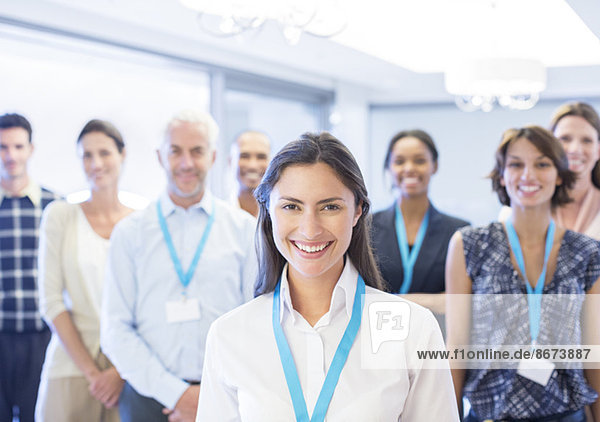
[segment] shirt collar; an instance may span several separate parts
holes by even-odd
[[[0,202],[6,197],[28,197],[35,207],[40,206],[42,193],[41,192],[41,188],[34,180],[30,178],[29,182],[25,188],[17,195],[10,195],[0,186]]]
[[[208,215],[212,212],[213,194],[207,189],[205,189],[204,193],[201,200],[197,203],[193,204],[188,210],[202,210]],[[177,209],[183,210],[183,208],[176,205],[172,200],[169,195],[167,191],[164,191],[159,198],[159,203],[160,201],[162,211],[164,216],[167,217]]]
[[[357,286],[358,272],[348,257],[346,256],[344,268],[333,291],[330,306],[329,313],[339,307],[344,306],[349,319],[352,315],[354,302],[354,298]],[[285,308],[295,322],[295,318],[291,298],[289,291],[289,282],[287,278],[288,263],[286,263],[283,269],[281,277],[280,296],[280,322],[282,321]]]

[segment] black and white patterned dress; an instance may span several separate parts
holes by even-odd
[[[515,269],[510,259],[510,246],[502,224],[496,222],[482,227],[461,229],[467,272],[472,281],[472,292],[475,298],[472,303],[471,345],[527,345],[531,343],[525,283]],[[580,409],[596,400],[598,395],[587,383],[580,364],[572,369],[555,369],[547,385],[543,386],[517,374],[517,361],[511,369],[468,369],[465,378],[464,393],[469,400],[475,414],[481,419],[528,418],[552,415]],[[550,282],[544,286],[542,311],[538,344],[556,345],[580,344],[582,328],[580,318],[585,293],[589,290],[600,275],[600,244],[587,236],[567,230],[560,245],[555,272]]]

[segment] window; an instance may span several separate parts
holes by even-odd
[[[31,176],[42,184],[63,194],[84,190],[87,186],[76,149],[77,136],[86,122],[94,117],[110,121],[122,132],[126,145],[127,154],[121,180],[121,189],[153,200],[165,186],[165,177],[158,163],[155,151],[163,137],[166,123],[178,110],[191,107],[209,110],[209,79],[205,70],[147,54],[87,41],[22,30],[0,37],[0,90],[3,100],[0,112],[16,112],[28,117],[33,127],[33,141],[35,149],[29,168]]]

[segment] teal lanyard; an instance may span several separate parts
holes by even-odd
[[[189,284],[193,276],[206,243],[214,221],[215,215],[215,206],[213,201],[212,206],[212,210],[200,241],[197,248],[194,256],[187,273],[184,273],[179,257],[178,257],[170,234],[168,229],[167,224],[162,212],[160,201],[157,201],[157,210],[158,218],[165,242],[167,245],[170,255],[172,261],[179,279],[184,288],[185,289]]]
[[[429,221],[429,208],[426,212],[423,220],[419,228],[412,250],[409,252],[406,230],[402,213],[397,202],[396,205],[396,212],[395,225],[402,263],[404,275],[399,294],[405,294],[409,292],[412,282],[414,266],[423,242]]]
[[[360,327],[363,307],[362,296],[365,292],[365,282],[359,274],[353,305],[352,315],[341,340],[338,346],[319,395],[311,418],[309,418],[306,404],[294,360],[280,322],[280,281],[274,290],[272,321],[274,333],[289,392],[291,397],[297,422],[323,422],[341,373]]]
[[[523,276],[527,290],[528,308],[530,327],[531,340],[533,345],[535,345],[540,331],[541,309],[541,304],[543,291],[547,270],[547,265],[552,247],[555,230],[555,222],[551,220],[547,230],[544,260],[542,271],[533,290],[526,276],[524,259],[519,239],[510,219],[505,222],[509,243],[515,257],[520,270]]]

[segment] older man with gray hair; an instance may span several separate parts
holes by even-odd
[[[127,382],[120,397],[119,408],[122,422],[194,421],[202,374],[205,340],[210,325],[217,317],[252,298],[257,263],[253,240],[255,224],[250,215],[229,205],[212,195],[206,185],[207,175],[215,160],[215,146],[218,128],[211,116],[203,112],[185,111],[175,116],[168,125],[165,138],[157,153],[159,162],[166,172],[168,182],[166,192],[146,209],[130,216],[117,225],[111,239],[102,313],[101,344],[104,351]]]

